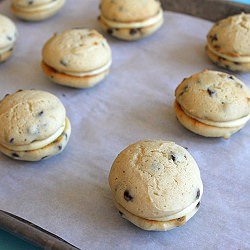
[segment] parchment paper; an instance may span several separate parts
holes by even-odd
[[[250,205],[250,123],[229,139],[208,139],[189,132],[178,123],[173,112],[174,90],[182,79],[205,69],[222,70],[211,64],[204,52],[206,35],[213,23],[200,19],[171,12],[164,12],[165,22],[162,28],[153,36],[137,42],[124,42],[106,36],[113,52],[113,62],[110,74],[104,81],[94,88],[86,90],[73,89],[57,85],[47,80],[40,69],[41,47],[54,32],[74,27],[94,28],[101,32],[97,21],[99,0],[68,0],[65,7],[54,17],[46,21],[35,23],[23,22],[13,17],[9,9],[9,0],[0,4],[0,13],[8,16],[14,20],[19,32],[18,42],[12,58],[0,66],[0,96],[22,89],[34,88],[49,91],[59,97],[64,104],[72,124],[72,134],[68,145],[63,153],[48,160],[35,163],[15,161],[0,154],[0,209],[13,213],[38,225],[82,249],[250,249],[249,215]],[[184,226],[168,232],[149,232],[141,230],[120,217],[112,202],[108,182],[108,176],[111,165],[118,153],[129,144],[142,139],[156,139],[171,140],[187,148],[199,165],[204,185],[204,192],[200,209],[194,218]],[[250,74],[234,74],[246,83],[250,88]]]

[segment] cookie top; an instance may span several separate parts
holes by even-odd
[[[120,22],[137,22],[142,21],[151,17],[154,17],[161,10],[161,6],[160,1],[156,0],[103,0],[101,1],[100,10],[102,15],[109,20]]]
[[[109,178],[109,182],[113,197],[116,202],[128,211],[133,214],[140,217],[150,219],[157,220],[177,213],[188,207],[199,199],[202,193],[202,183],[198,166],[193,158],[186,149],[172,142],[152,140],[140,141],[130,145],[119,154],[115,160],[110,171]]]
[[[0,16],[0,50],[9,46],[12,46],[14,42],[15,44],[17,34],[17,30],[15,25],[12,20],[11,21],[8,17],[1,15]]]
[[[95,30],[77,28],[75,29],[67,30],[61,33],[57,33],[45,43],[42,52],[43,61],[48,65],[60,72],[72,75],[76,75],[81,73],[95,70],[110,64],[111,60],[111,50],[105,38]]]
[[[220,122],[227,122],[236,120],[248,116],[250,113],[250,92],[247,86],[241,81],[234,76],[222,72],[207,70],[205,70],[190,77],[183,80],[179,86],[177,87],[175,92],[176,100],[179,104],[185,113],[194,118],[198,118],[211,121]]]
[[[250,60],[250,14],[241,13],[241,14],[228,17],[216,23],[211,29],[207,35],[207,42],[208,46],[214,50],[214,51],[219,53],[225,56],[225,55],[233,58],[239,58],[244,61],[245,59],[248,63]]]
[[[65,122],[66,114],[64,106],[58,98],[52,94],[44,91],[34,90],[23,90],[6,96],[0,103],[0,143],[8,148],[12,148],[12,146],[24,146],[35,142],[44,140],[54,135],[59,131],[63,130],[63,126]]]

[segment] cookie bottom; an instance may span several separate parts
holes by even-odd
[[[138,40],[145,37],[149,36],[155,32],[160,28],[163,23],[163,18],[158,22],[152,25],[144,27],[138,28],[114,28],[110,26],[99,16],[98,19],[101,26],[104,31],[110,35],[119,39],[129,41]]]
[[[12,54],[13,53],[14,45],[13,47],[4,52],[0,54],[0,63],[2,63],[6,61]]]
[[[244,125],[233,127],[217,127],[205,124],[193,118],[186,115],[179,104],[175,100],[174,107],[177,119],[185,128],[197,134],[207,137],[223,137],[227,139],[233,134],[240,130]]]
[[[65,128],[61,135],[55,140],[51,143],[39,149],[33,150],[19,151],[15,151],[8,149],[0,144],[0,151],[4,154],[11,158],[16,160],[29,161],[37,161],[47,159],[62,152],[66,146],[71,133],[71,126],[70,122],[68,118],[66,118],[65,123]]]
[[[55,70],[51,67],[46,64],[42,61],[41,64],[42,69],[46,76],[52,81],[58,84],[70,87],[77,88],[88,88],[92,87],[104,79],[109,72],[109,68],[101,73],[94,75],[80,77],[69,75],[64,74],[59,72]]]
[[[207,55],[212,62],[218,66],[228,70],[242,72],[250,72],[250,62],[248,63],[236,62],[230,61],[227,59],[223,57],[219,56],[215,54],[210,50],[209,49],[207,45],[205,48],[205,51]]]
[[[31,11],[26,11],[23,9],[13,4],[11,6],[11,10],[14,15],[19,18],[26,21],[40,21],[48,18],[52,16],[58,12],[62,7],[65,3],[65,0],[58,0],[57,2],[58,4],[50,8],[43,10]]]
[[[177,227],[182,226],[190,219],[194,216],[197,211],[198,211],[200,203],[197,203],[196,207],[191,211],[184,216],[183,216],[179,218],[166,221],[162,221],[150,220],[136,216],[128,211],[120,205],[118,203],[114,202],[115,205],[119,211],[122,216],[122,217],[126,219],[138,227],[145,230],[152,231],[167,231]]]

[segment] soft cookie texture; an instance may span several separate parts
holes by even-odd
[[[216,23],[212,27],[207,35],[207,39],[206,52],[211,61],[217,65],[232,71],[250,72],[250,14],[240,13],[242,14],[231,16]]]
[[[65,3],[65,0],[12,0],[11,9],[12,13],[17,17],[26,21],[40,21],[48,18],[54,15],[62,8]]]
[[[241,81],[232,75],[216,71],[205,70],[190,77],[183,80],[175,90],[175,113],[180,123],[185,127],[195,133],[207,137],[221,137],[228,138],[233,134],[240,130],[247,122],[250,118],[250,92],[247,86]]]
[[[139,141],[130,145],[121,152],[114,161],[109,174],[109,182],[115,206],[117,207],[123,217],[142,229],[158,231],[166,231],[185,224],[197,211],[200,205],[200,202],[203,191],[203,186],[199,169],[195,161],[187,150],[173,142],[154,140]]]
[[[107,33],[117,38],[130,41],[137,40],[150,35],[160,28],[163,23],[163,13],[160,1],[154,0],[102,0],[100,4],[100,15],[98,19],[101,26]]]
[[[57,33],[46,42],[42,51],[42,61],[41,66],[46,76],[52,81],[59,84],[71,87],[80,88],[88,88],[95,85],[104,79],[109,72],[112,60],[111,55],[111,50],[105,38],[101,34],[94,30],[77,28],[75,29],[67,30],[61,33]]]
[[[15,25],[8,17],[1,15],[0,16],[0,63],[5,61],[12,55],[14,47],[15,47],[17,36],[17,30]]]
[[[66,114],[65,108],[59,99],[51,93],[37,90],[21,90],[10,95],[6,95],[0,103],[0,151],[11,158],[19,160],[32,161],[37,161],[45,159],[57,154],[61,153],[68,143],[71,131],[71,126]]]

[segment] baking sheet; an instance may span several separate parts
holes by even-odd
[[[249,219],[250,199],[250,172],[249,168],[250,156],[249,142],[250,136],[250,123],[228,140],[203,138],[184,129],[177,121],[173,110],[174,90],[183,78],[205,69],[214,69],[223,71],[210,63],[204,52],[207,31],[212,27],[212,22],[172,12],[164,12],[165,21],[162,29],[152,36],[138,42],[125,42],[107,37],[113,53],[113,62],[110,74],[102,83],[92,89],[84,90],[68,88],[51,83],[44,76],[40,68],[41,48],[54,32],[76,27],[94,28],[101,32],[97,21],[99,1],[93,0],[78,1],[68,0],[61,12],[49,20],[37,23],[22,22],[12,16],[9,9],[9,1],[5,1],[0,4],[0,13],[11,17],[16,23],[19,33],[17,46],[11,59],[0,66],[0,96],[22,89],[34,88],[49,91],[59,97],[64,104],[72,124],[72,133],[68,146],[62,154],[45,161],[33,163],[15,161],[0,154],[0,209],[17,215],[55,234],[81,249],[250,249]],[[112,202],[108,182],[109,169],[117,154],[129,144],[142,139],[155,139],[172,140],[188,149],[199,165],[204,185],[204,192],[200,209],[194,218],[184,226],[168,232],[146,232],[134,226],[120,217]],[[239,78],[250,87],[250,74],[234,74]]]

